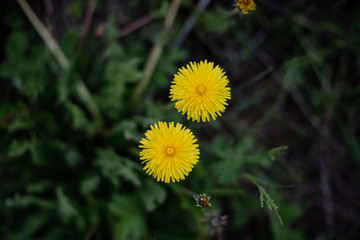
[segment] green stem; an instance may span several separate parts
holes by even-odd
[[[253,77],[247,81],[235,87],[233,91],[233,95],[235,95],[235,93],[243,91],[246,88],[250,86],[260,80],[265,76],[272,71],[273,71],[274,67],[272,66],[269,67],[257,75]]]
[[[260,185],[258,183],[258,179],[252,175],[247,173],[246,172],[243,176],[243,178],[251,182],[258,187],[260,187]]]
[[[279,112],[280,108],[284,101],[286,96],[286,90],[284,86],[285,85],[282,85],[280,90],[279,91],[276,101],[271,107],[270,110],[265,113],[264,116],[253,124],[250,129],[249,132],[253,132],[254,131],[264,124],[269,120],[276,114]]]
[[[245,195],[245,191],[243,189],[229,188],[216,188],[208,191],[206,192],[210,195],[225,196],[241,196]]]

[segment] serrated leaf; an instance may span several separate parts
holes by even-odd
[[[269,209],[269,210],[273,212],[277,217],[281,225],[283,225],[283,223],[281,217],[278,212],[279,207],[278,207],[270,196],[266,191],[259,183],[260,180],[252,175],[250,174],[245,174],[244,177],[245,178],[252,182],[258,189],[260,194],[259,198],[260,200],[260,204],[263,209],[265,202]]]
[[[264,202],[266,203],[270,211],[271,210],[276,215],[281,225],[283,225],[283,223],[281,217],[278,213],[278,211],[279,207],[278,207],[270,196],[265,190],[262,186],[258,185],[256,186],[258,187],[260,194],[260,200],[261,206],[263,209],[264,203]]]
[[[211,151],[215,152],[219,159],[213,166],[214,172],[219,178],[219,183],[227,185],[236,184],[242,176],[241,172],[244,165],[259,165],[263,167],[268,167],[271,162],[266,156],[265,152],[261,151],[254,137],[250,136],[244,136],[241,140],[234,144],[230,142],[223,137],[217,137],[214,142]]]
[[[268,151],[268,155],[272,161],[273,160],[274,160],[282,156],[286,153],[286,151],[288,148],[288,146],[284,145],[285,146],[281,146],[273,148],[272,149]]]

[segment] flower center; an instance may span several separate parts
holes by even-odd
[[[204,86],[202,85],[198,85],[196,88],[196,92],[200,95],[204,95],[205,94],[205,90],[206,90]]]
[[[175,149],[172,147],[167,147],[165,151],[165,153],[169,156],[171,156],[175,154]]]

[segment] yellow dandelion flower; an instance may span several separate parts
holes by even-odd
[[[182,124],[178,123],[174,126],[174,122],[168,123],[159,121],[158,123],[150,126],[151,129],[145,133],[145,137],[140,140],[139,148],[144,148],[140,153],[140,160],[143,160],[141,164],[145,164],[144,169],[148,174],[153,176],[158,181],[162,181],[167,183],[182,180],[186,177],[199,160],[199,153],[198,144],[194,144],[197,140],[190,130],[182,126]]]
[[[252,0],[237,0],[237,5],[240,9],[243,14],[248,14],[250,10],[254,10],[256,9],[256,5],[254,1]]]
[[[200,122],[201,119],[203,122],[210,121],[210,116],[215,120],[217,116],[221,116],[221,113],[225,111],[225,105],[228,105],[226,101],[231,98],[230,89],[227,85],[229,82],[223,70],[218,66],[214,67],[214,63],[205,61],[205,62],[200,61],[200,63],[191,62],[186,67],[182,67],[174,77],[170,91],[170,98],[172,101],[176,101],[175,108],[183,114],[187,113],[187,119]]]

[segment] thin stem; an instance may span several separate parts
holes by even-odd
[[[133,103],[136,104],[142,95],[150,80],[153,74],[156,67],[165,44],[165,38],[173,24],[179,8],[181,0],[173,0],[164,22],[164,25],[162,31],[159,36],[158,40],[152,49],[146,64],[143,77],[140,81],[135,90],[133,98]]]
[[[211,1],[212,0],[200,0],[198,3],[196,11],[195,10],[189,18],[188,18],[180,31],[174,41],[171,45],[171,48],[176,49],[180,47],[194,26],[197,21],[199,12],[200,12],[204,11]]]
[[[210,195],[225,196],[241,196],[245,195],[245,191],[243,189],[231,188],[216,188],[214,189],[208,189],[210,190],[206,192]]]
[[[25,0],[17,0],[17,1],[27,17],[38,33],[40,35],[50,51],[54,56],[63,70],[72,71],[69,61],[64,54],[56,41],[45,27]],[[103,122],[98,108],[96,104],[93,100],[90,92],[81,77],[77,76],[78,81],[75,87],[80,99],[84,102],[86,106],[89,111],[97,121],[99,125]],[[96,1],[93,1],[92,4],[96,4]]]
[[[275,67],[271,66],[269,67],[257,75],[253,77],[247,81],[237,86],[236,87],[233,91],[233,94],[243,91],[246,88],[250,86],[260,80],[265,76],[271,72],[274,68]]]
[[[93,17],[97,3],[97,0],[90,0],[90,2],[86,11],[83,24],[83,30],[82,35],[77,53],[77,54],[81,53],[84,43],[88,35],[89,30],[92,22]]]
[[[25,0],[17,0],[17,1],[25,14],[40,36],[41,36],[48,48],[52,53],[59,63],[64,70],[69,68],[69,62],[68,60],[61,50],[59,46],[55,40],[51,35],[44,25],[43,25],[39,19]]]
[[[121,29],[121,35],[124,36],[130,33],[147,24],[153,20],[150,14],[147,14],[133,22]]]
[[[3,124],[8,120],[20,113],[21,113],[28,110],[26,109],[28,108],[22,108],[11,112],[0,119],[0,127]]]
[[[280,108],[283,104],[286,96],[286,90],[284,86],[285,85],[282,85],[280,90],[279,91],[276,101],[271,107],[269,111],[268,111],[258,120],[253,124],[249,130],[249,132],[256,131],[257,128],[263,125],[269,120],[276,114],[279,112]]]

